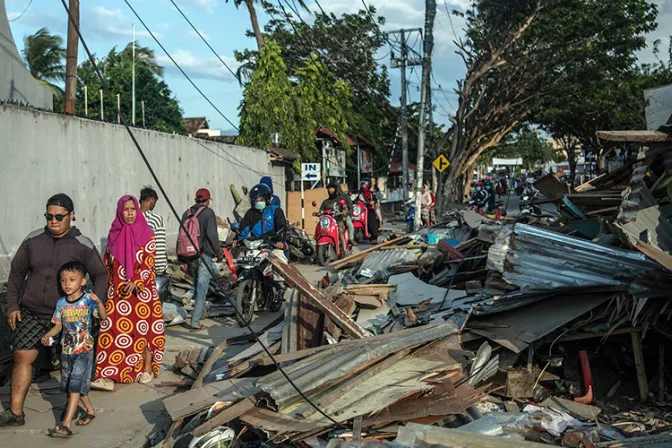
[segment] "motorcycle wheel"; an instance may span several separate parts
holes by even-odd
[[[356,228],[354,234],[354,239],[357,244],[361,243],[361,242],[363,238],[363,230],[360,228]]]
[[[237,313],[236,318],[240,327],[244,327],[250,323],[254,314],[255,300],[256,298],[252,296],[254,285],[254,280],[250,279],[246,279],[237,286],[236,293],[236,309]]]
[[[332,258],[333,247],[330,245],[320,245],[317,250],[318,260],[319,264],[323,267],[326,267],[330,262]]]
[[[412,224],[407,224],[406,232],[408,233],[412,233],[414,229],[414,225]]]

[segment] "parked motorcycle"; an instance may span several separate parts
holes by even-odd
[[[369,211],[366,206],[362,201],[355,201],[351,214],[351,218],[354,229],[354,239],[358,244],[365,239],[370,239],[371,237],[368,230],[368,215]]]
[[[293,225],[288,228],[288,231],[286,237],[289,249],[289,255],[290,261],[305,261],[312,260],[315,256],[316,249],[314,244],[311,239],[304,230],[300,229],[297,226]]]
[[[279,310],[284,300],[284,285],[281,279],[275,276],[271,265],[267,260],[274,249],[274,242],[267,239],[253,240],[243,240],[244,247],[236,261],[236,269],[238,280],[235,286],[236,299],[235,303],[238,314],[239,325],[242,327],[251,322],[255,309],[259,310],[266,309],[275,312]]]
[[[315,229],[315,238],[317,246],[317,260],[321,266],[327,266],[332,260],[343,257],[351,253],[352,247],[349,237],[343,226],[338,223],[337,218],[341,215],[340,211],[324,210],[313,213],[320,218]],[[344,234],[345,244],[344,248],[342,243],[341,234]],[[317,205],[314,201],[313,206]]]

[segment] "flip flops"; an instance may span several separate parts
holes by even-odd
[[[63,426],[56,426],[50,433],[49,435],[53,438],[70,438],[73,434],[70,428]]]
[[[150,374],[146,372],[144,372],[140,374],[137,381],[141,384],[146,384],[150,383],[153,379],[153,376]]]
[[[77,426],[85,426],[89,425],[96,416],[92,414],[87,413],[83,418],[79,419],[76,423]]]

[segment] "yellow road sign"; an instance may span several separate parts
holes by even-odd
[[[440,156],[436,158],[433,162],[433,166],[440,172],[442,173],[450,166],[450,162],[448,160],[444,155],[440,155]]]

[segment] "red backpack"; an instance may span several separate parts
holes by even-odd
[[[186,217],[179,231],[177,242],[177,256],[185,258],[194,258],[199,256],[200,252],[200,245],[199,241],[200,237],[200,225],[198,219],[198,215],[207,207],[201,207],[193,215],[191,209],[188,209],[186,213]]]

